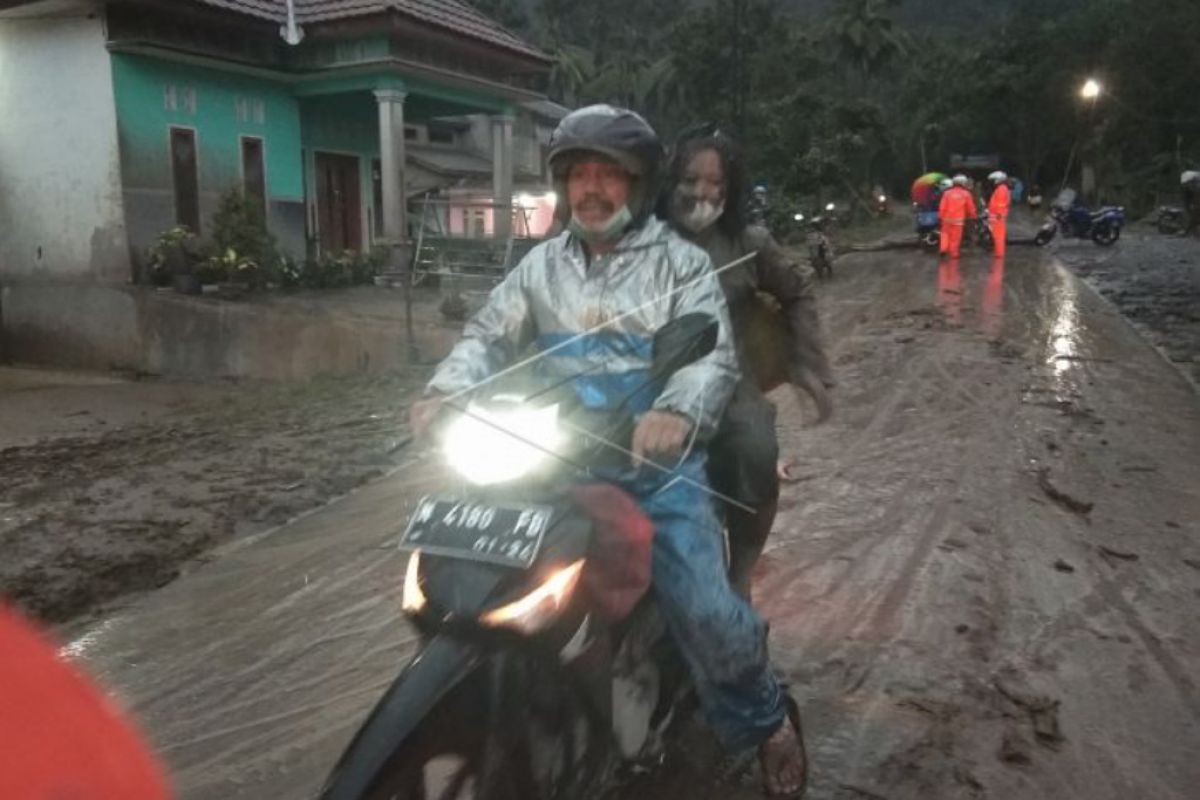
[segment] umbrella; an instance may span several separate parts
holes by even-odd
[[[938,184],[948,176],[938,172],[929,172],[916,179],[912,185],[911,192],[911,198],[913,202],[922,207],[928,207],[932,205],[937,192]]]

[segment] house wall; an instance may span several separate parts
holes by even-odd
[[[257,78],[130,54],[112,55],[112,77],[120,142],[124,198],[130,243],[136,254],[145,251],[158,234],[176,223],[169,141],[172,126],[194,129],[197,143],[202,235],[211,234],[211,218],[223,192],[241,185],[241,140],[245,135],[263,139],[269,226],[285,250],[296,256],[304,253],[304,182],[301,148],[299,104],[285,86]]]
[[[113,108],[113,90],[103,23],[98,17],[0,20],[0,280],[77,280],[123,282],[131,278],[122,201],[116,120]]]

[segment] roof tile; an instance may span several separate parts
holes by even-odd
[[[392,10],[417,20],[512,52],[545,59],[545,54],[470,5],[460,0],[295,0],[297,19],[303,24],[380,13]],[[281,22],[286,19],[286,0],[197,0],[208,5]]]

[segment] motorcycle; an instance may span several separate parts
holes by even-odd
[[[939,214],[936,209],[922,209],[914,203],[914,221],[916,233],[921,246],[928,251],[937,252],[940,247],[940,225]]]
[[[1063,236],[1083,239],[1090,238],[1097,244],[1103,246],[1110,246],[1118,240],[1126,220],[1124,207],[1107,206],[1093,212],[1077,202],[1074,190],[1066,189],[1052,205],[1050,215],[1035,237],[1035,245],[1046,246],[1061,228]]]
[[[989,224],[989,213],[985,207],[979,211],[978,218],[974,221],[973,240],[975,245],[981,249],[988,251],[993,251],[995,247],[995,240]]]
[[[434,797],[485,800],[563,800],[595,797],[611,787],[621,767],[658,764],[663,754],[662,738],[688,693],[687,675],[649,593],[653,528],[632,499],[610,484],[577,484],[571,476],[628,456],[608,443],[630,441],[634,415],[623,410],[602,413],[582,408],[570,387],[557,386],[519,397],[501,393],[469,406],[440,430],[440,447],[461,482],[460,491],[420,499],[401,536],[401,546],[410,553],[403,578],[402,608],[421,634],[421,649],[390,685],[345,750],[319,796],[323,800],[414,800]],[[717,341],[717,323],[708,316],[694,313],[672,321],[654,336],[650,377],[640,390],[662,385],[672,373],[710,353]]]
[[[1187,227],[1187,214],[1183,208],[1175,206],[1160,206],[1157,211],[1155,217],[1155,225],[1160,233],[1166,235],[1176,235],[1182,233]]]

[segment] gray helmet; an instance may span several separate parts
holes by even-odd
[[[576,110],[565,117],[551,136],[548,162],[560,201],[557,213],[564,221],[570,214],[566,201],[566,180],[571,164],[586,154],[600,154],[620,164],[634,178],[628,207],[634,218],[634,227],[640,226],[650,214],[655,196],[661,163],[664,153],[658,135],[645,119],[631,110],[600,104]]]

